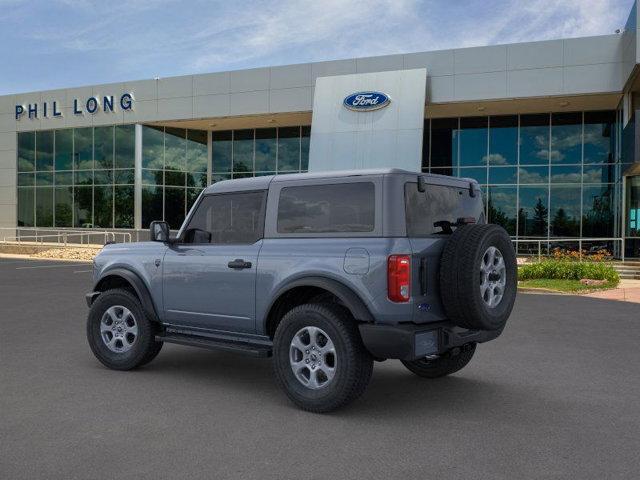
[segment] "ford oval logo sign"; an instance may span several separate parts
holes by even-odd
[[[344,99],[343,103],[346,108],[356,111],[371,111],[380,109],[385,107],[390,104],[390,99],[386,94],[375,91],[364,91],[351,94]]]

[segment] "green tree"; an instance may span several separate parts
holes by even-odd
[[[534,208],[533,225],[532,234],[536,236],[547,236],[548,216],[548,210],[546,206],[542,203],[542,199],[538,198],[537,202]]]

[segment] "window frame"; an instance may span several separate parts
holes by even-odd
[[[291,180],[280,180],[277,176],[271,183],[267,203],[267,217],[272,220],[265,223],[265,229],[264,238],[343,238],[382,237],[382,197],[383,175],[343,177]],[[282,189],[292,187],[315,186],[342,184],[350,184],[352,183],[372,183],[374,187],[374,227],[372,231],[366,232],[336,232],[306,233],[297,232],[293,233],[277,232],[277,221],[280,198]]]
[[[190,210],[181,227],[176,238],[176,243],[180,245],[194,245],[220,247],[238,245],[252,245],[265,238],[266,214],[267,210],[268,190],[264,189],[254,189],[250,190],[243,190],[231,192],[211,193],[205,193],[200,195]],[[189,226],[196,212],[206,198],[247,194],[254,194],[259,192],[263,196],[261,204],[261,234],[254,242],[250,243],[184,243],[184,234],[189,230]]]

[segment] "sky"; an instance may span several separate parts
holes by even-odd
[[[614,33],[625,25],[634,0],[256,0],[190,0],[0,0],[0,95],[141,79],[347,58]]]

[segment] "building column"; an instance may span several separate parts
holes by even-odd
[[[141,124],[135,124],[135,160],[134,164],[135,168],[134,179],[134,226],[136,230],[142,230],[142,135],[143,133]]]

